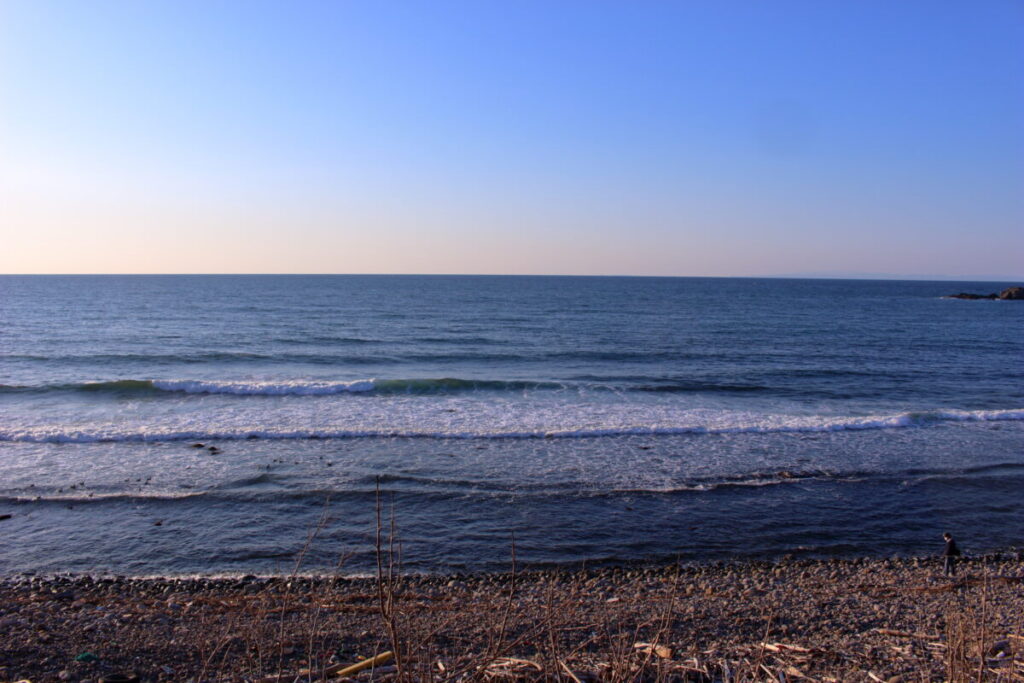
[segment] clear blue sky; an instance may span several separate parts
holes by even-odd
[[[881,273],[1005,278],[1024,275],[1024,1],[866,1],[452,2],[195,2],[3,0],[0,4],[0,221],[0,272],[408,272],[750,275],[785,273]]]

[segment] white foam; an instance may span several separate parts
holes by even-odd
[[[379,438],[492,439],[586,438],[640,435],[813,433],[922,427],[944,422],[1024,421],[1024,409],[975,411],[943,410],[860,416],[792,416],[723,411],[633,411],[606,405],[580,409],[517,410],[511,406],[487,404],[487,411],[471,404],[460,404],[465,410],[441,409],[431,402],[426,411],[413,410],[376,413],[355,412],[314,416],[317,426],[294,426],[312,421],[308,411],[265,413],[255,423],[250,415],[212,412],[198,428],[182,428],[196,424],[196,415],[163,416],[171,423],[163,425],[120,423],[106,423],[72,429],[46,425],[0,429],[0,441],[58,443],[195,441],[260,439],[271,440]],[[404,403],[390,402],[391,408],[401,408]]]

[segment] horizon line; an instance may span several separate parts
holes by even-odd
[[[0,273],[0,277],[125,277],[186,277],[193,276],[216,277],[449,277],[525,277],[594,278],[704,279],[780,279],[805,280],[897,281],[946,282],[988,282],[999,283],[1024,281],[1024,275],[1013,276],[923,275],[908,274],[810,273],[761,274],[755,275],[657,275],[624,273],[604,274],[540,273],[483,273],[429,272],[416,273],[360,272],[242,272],[235,273],[215,272],[166,272],[150,273],[128,272],[105,273],[85,272],[55,273]]]

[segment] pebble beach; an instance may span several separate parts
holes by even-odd
[[[383,566],[382,579],[323,576],[148,578],[76,576],[14,576],[0,582],[0,681],[68,681],[553,680],[590,681],[637,680],[718,681],[771,680],[863,681],[1024,680],[1024,563],[1019,553],[1001,553],[963,561],[956,579],[945,578],[936,558],[813,560],[797,559],[730,564],[641,566],[460,575],[402,575]],[[377,663],[352,672],[353,664]]]

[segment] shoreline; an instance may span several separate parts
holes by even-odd
[[[396,649],[408,680],[445,680],[459,670],[504,680],[571,675],[581,681],[639,679],[748,680],[769,671],[776,678],[826,680],[956,680],[956,666],[976,666],[1024,675],[1024,562],[1019,552],[1005,552],[963,559],[956,582],[943,577],[937,558],[796,559],[528,570],[520,572],[404,575],[379,583],[376,577],[246,575],[225,577],[19,576],[0,578],[0,624],[7,637],[0,659],[0,679],[95,681],[112,674],[134,672],[143,680],[273,680],[318,679],[327,669]],[[393,662],[353,676],[360,681],[398,678]]]
[[[600,560],[559,564],[517,562],[515,573],[519,576],[562,574],[568,575],[617,572],[664,572],[676,569],[687,572],[711,569],[725,571],[747,567],[835,564],[858,564],[878,562],[925,564],[931,563],[941,567],[941,559],[937,554],[923,555],[803,555],[787,552],[762,556],[741,556],[734,559],[694,560],[677,560],[662,558],[646,560]],[[188,581],[235,582],[241,580],[269,582],[296,579],[319,581],[361,582],[378,580],[375,571],[348,572],[319,570],[304,571],[258,572],[242,570],[209,573],[197,572],[157,574],[134,574],[112,571],[16,572],[0,575],[0,586],[36,580],[47,581],[94,581],[111,580],[141,582],[171,582]],[[491,570],[413,571],[397,567],[404,580],[464,580],[479,577],[500,578],[513,575],[511,570]],[[1024,548],[1009,546],[976,553],[966,553],[959,558],[961,563],[1024,562]]]

